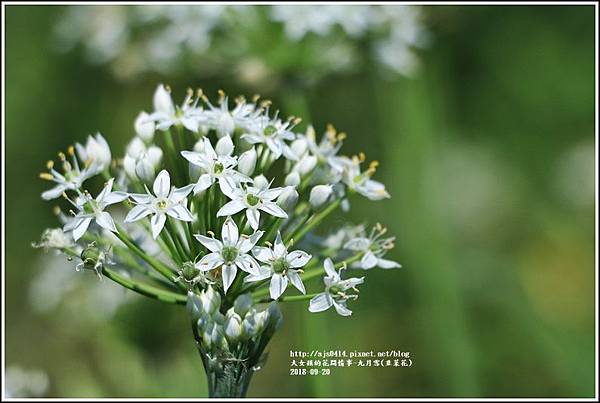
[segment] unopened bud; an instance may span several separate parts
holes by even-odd
[[[249,150],[241,154],[238,161],[238,171],[243,174],[248,176],[252,175],[255,169],[256,164],[257,160],[257,153],[254,147]]]
[[[295,168],[300,175],[304,176],[311,172],[315,167],[317,163],[317,157],[315,156],[309,155],[304,157],[298,162],[298,163]]]
[[[233,151],[234,146],[230,136],[227,134],[218,140],[215,149],[218,155],[230,155]]]
[[[206,290],[201,292],[200,297],[204,311],[211,315],[215,313],[218,309],[221,303],[221,299],[219,293],[214,290],[210,285]]]
[[[320,207],[328,200],[332,193],[332,189],[331,185],[317,185],[311,189],[310,195],[309,197],[309,201],[312,207],[316,209]]]
[[[301,179],[299,173],[295,171],[292,172],[286,176],[284,183],[287,186],[297,187],[301,182]]]
[[[264,175],[261,174],[261,175],[255,177],[253,182],[254,186],[255,187],[262,190],[262,189],[266,189],[268,187],[269,183],[267,179]]]
[[[141,112],[136,119],[134,124],[134,128],[136,133],[144,142],[148,143],[152,141],[154,136],[155,128],[155,124],[152,120],[148,120],[149,116],[146,112]]]
[[[234,304],[233,308],[235,312],[236,313],[242,317],[245,317],[247,313],[250,309],[252,306],[252,299],[248,294],[245,294],[238,296],[234,302]]]
[[[299,195],[295,188],[291,186],[286,186],[283,190],[277,199],[276,203],[285,211],[289,211],[294,208],[298,200]]]

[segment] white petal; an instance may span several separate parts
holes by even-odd
[[[216,145],[216,151],[218,155],[224,155],[228,156],[232,154],[234,147],[233,143],[230,136],[229,135],[225,135],[225,136],[219,139]]]
[[[152,213],[151,209],[144,205],[136,205],[130,210],[125,219],[125,222],[133,222],[141,219]]]
[[[110,178],[107,182],[100,193],[97,195],[96,200],[98,203],[102,203],[107,194],[111,192],[114,180],[114,178]]]
[[[287,253],[287,249],[282,240],[280,232],[278,231],[274,244],[274,249],[273,249],[275,257],[282,257],[286,255]]]
[[[231,216],[239,212],[245,208],[246,207],[244,203],[241,199],[237,199],[231,201],[227,203],[219,209],[217,213],[217,217],[227,216]]]
[[[194,185],[189,185],[176,189],[174,189],[171,194],[169,199],[172,203],[176,204],[179,203],[187,197],[190,192],[194,189]]]
[[[166,170],[162,170],[157,176],[154,182],[153,186],[153,190],[155,195],[160,198],[165,198],[169,195],[170,189],[170,178],[169,174]]]
[[[338,313],[339,314],[343,316],[350,316],[352,313],[352,311],[347,308],[345,302],[337,302],[334,300],[333,299],[333,304],[335,308]]]
[[[137,194],[133,193],[135,194],[130,194],[130,197],[136,202],[140,204],[147,204],[151,203],[154,198],[154,197],[148,194]]]
[[[96,217],[96,223],[102,227],[109,230],[113,232],[117,232],[114,222],[112,218],[108,212],[100,212]]]
[[[184,117],[180,119],[183,126],[188,130],[194,132],[198,132],[199,125],[199,121],[197,119],[186,117]]]
[[[84,218],[79,218],[73,228],[73,237],[75,241],[79,240],[84,234],[88,228],[90,223],[92,219],[91,217],[86,217]]]
[[[330,297],[328,293],[320,293],[314,297],[310,300],[309,311],[312,312],[321,312],[326,310],[330,308],[333,304],[332,298]]]
[[[257,231],[249,237],[243,236],[240,239],[240,243],[239,241],[238,247],[241,253],[246,253],[250,251],[262,236],[264,233],[264,231]]]
[[[178,220],[190,222],[194,221],[194,218],[189,210],[184,206],[180,204],[179,204],[172,206],[167,210],[167,214],[172,217]]]
[[[221,237],[223,241],[224,245],[233,246],[237,245],[238,240],[239,236],[238,228],[234,221],[229,216],[225,221],[222,227]]]
[[[246,215],[249,223],[251,227],[255,230],[257,230],[259,226],[260,214],[260,213],[257,209],[253,209],[250,208],[246,209]]]
[[[339,277],[338,273],[336,270],[332,260],[330,258],[326,258],[324,262],[324,267],[326,272],[329,277],[333,277],[334,278]]]
[[[224,261],[221,256],[219,252],[212,252],[202,257],[202,259],[194,266],[198,269],[202,271],[207,271],[212,270],[217,267],[224,263]]]
[[[261,197],[265,200],[270,201],[278,197],[283,192],[284,188],[280,187],[276,187],[278,188],[269,189],[262,192],[261,193]]]
[[[291,268],[298,268],[302,267],[308,263],[312,256],[306,252],[300,250],[296,250],[291,252],[286,256],[286,260]]]
[[[43,200],[51,200],[60,197],[65,190],[65,187],[62,185],[58,185],[48,190],[43,192],[41,196]]]
[[[153,98],[153,102],[154,110],[160,112],[170,114],[174,114],[174,108],[172,99],[170,94],[162,84],[160,84],[155,91]]]
[[[166,221],[166,215],[161,213],[159,214],[155,214],[151,219],[152,234],[154,239],[156,239],[162,230]]]
[[[379,258],[377,261],[377,266],[383,269],[401,268],[402,266],[398,263],[390,260]]]
[[[251,275],[247,275],[244,279],[244,282],[252,282],[261,281],[271,277],[272,273],[271,269],[267,266],[262,266],[259,271],[259,274],[255,275],[249,274]]]
[[[223,265],[222,272],[222,276],[224,292],[226,293],[229,288],[233,282],[237,273],[237,267],[234,265]]]
[[[203,154],[198,152],[188,151],[181,151],[181,155],[188,161],[192,164],[201,167],[205,168],[207,165],[206,161],[203,157]]]
[[[218,240],[214,238],[210,237],[207,237],[203,235],[202,235],[197,234],[193,236],[205,247],[212,252],[218,252],[223,248],[223,244]]]
[[[261,210],[273,216],[280,218],[287,218],[288,216],[286,212],[282,209],[276,203],[272,202],[265,201],[259,208]]]
[[[288,279],[284,276],[277,273],[274,273],[271,279],[270,286],[270,294],[271,298],[275,300],[281,296],[286,289],[288,284]]]
[[[344,249],[346,249],[356,251],[360,251],[368,249],[371,243],[371,242],[368,238],[362,237],[358,237],[360,238],[355,238],[349,241],[344,245]]]
[[[306,294],[305,288],[301,279],[297,272],[294,270],[289,270],[286,272],[286,276],[294,287],[298,289],[302,294]]]
[[[260,265],[256,261],[256,260],[249,255],[245,254],[239,256],[235,261],[236,265],[242,270],[246,272],[251,274],[256,275],[260,274]]]
[[[208,188],[212,185],[214,181],[213,177],[209,174],[204,174],[199,177],[199,178],[193,190],[194,194],[200,193]]]
[[[117,192],[111,192],[107,195],[105,196],[103,201],[105,206],[106,206],[121,202],[125,200],[129,197],[128,193],[119,191],[115,191]]]
[[[264,263],[270,263],[275,258],[273,254],[273,252],[270,248],[259,246],[257,246],[252,249],[252,254],[253,254],[255,258]]]
[[[370,269],[376,266],[378,260],[371,250],[368,250],[362,258],[361,261],[361,267],[366,270]]]

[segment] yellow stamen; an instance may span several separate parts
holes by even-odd
[[[59,159],[62,161],[64,161],[66,158],[65,154],[63,152],[59,152],[58,155]]]
[[[61,214],[61,210],[59,206],[54,206],[53,209],[53,214],[57,216]]]
[[[55,178],[50,174],[45,172],[43,172],[39,174],[39,177],[42,179],[51,181]]]
[[[54,161],[50,160],[48,161],[47,161],[46,165],[47,169],[51,170],[52,168],[53,170],[54,165]]]
[[[74,156],[75,154],[75,150],[73,146],[72,145],[68,147],[67,152],[69,156]]]

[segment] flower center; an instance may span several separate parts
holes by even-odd
[[[224,168],[223,164],[218,162],[214,164],[214,172],[215,174],[219,174],[223,172]]]
[[[333,295],[333,296],[337,296],[339,292],[341,292],[343,291],[342,288],[336,285],[334,285],[329,288],[329,293]]]
[[[98,248],[94,246],[88,246],[82,251],[80,256],[83,262],[85,267],[92,268],[97,264],[100,258],[100,252]]]
[[[272,268],[274,272],[279,274],[283,274],[288,270],[289,266],[289,265],[285,258],[278,258],[273,262],[272,267]]]
[[[225,263],[229,264],[233,263],[238,256],[238,249],[234,247],[230,246],[225,246],[227,247],[223,247],[221,254],[223,259]]]
[[[277,129],[272,125],[268,125],[270,126],[265,127],[264,132],[263,130],[265,136],[270,136],[276,133],[277,131]]]
[[[167,206],[168,205],[166,200],[162,199],[164,200],[159,200],[157,203],[157,207],[162,210],[166,210]]]
[[[252,194],[247,194],[246,199],[247,204],[252,207],[257,205],[258,204],[260,200],[256,195]]]
[[[90,200],[86,202],[85,203],[83,206],[83,209],[85,213],[90,214],[94,213],[94,212],[96,208],[95,204],[93,201]]]

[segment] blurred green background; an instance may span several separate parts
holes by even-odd
[[[271,343],[268,365],[254,376],[249,397],[456,397],[461,396],[592,397],[594,393],[595,272],[594,10],[592,6],[493,7],[433,6],[423,8],[431,41],[419,54],[422,69],[412,78],[388,78],[369,66],[351,74],[331,74],[302,88],[287,82],[262,93],[288,114],[309,114],[319,129],[329,122],[350,135],[344,147],[347,153],[362,151],[381,162],[377,177],[387,185],[393,199],[377,203],[354,201],[350,221],[383,222],[398,239],[390,257],[404,264],[400,271],[372,270],[349,319],[331,312],[309,316],[304,303],[284,305],[284,325]],[[6,6],[6,364],[44,371],[49,384],[43,395],[58,397],[198,397],[206,394],[201,363],[193,345],[185,310],[129,294],[118,308],[112,298],[124,299],[121,290],[107,292],[100,298],[90,299],[95,288],[108,286],[87,273],[76,273],[70,263],[30,247],[45,227],[57,226],[50,206],[39,197],[47,185],[36,176],[56,152],[98,130],[107,137],[115,156],[121,155],[133,132],[133,121],[140,109],[150,110],[153,90],[160,81],[171,85],[178,102],[187,86],[200,87],[212,95],[221,87],[231,94],[251,95],[257,90],[215,73],[211,76],[146,74],[133,81],[116,80],[106,67],[87,64],[79,52],[58,53],[53,43],[53,28],[64,9],[50,6]],[[329,377],[289,376],[289,350],[329,349],[410,351],[415,364],[410,368],[335,368]],[[62,275],[42,276],[52,263]],[[63,292],[57,303],[53,292]]]

